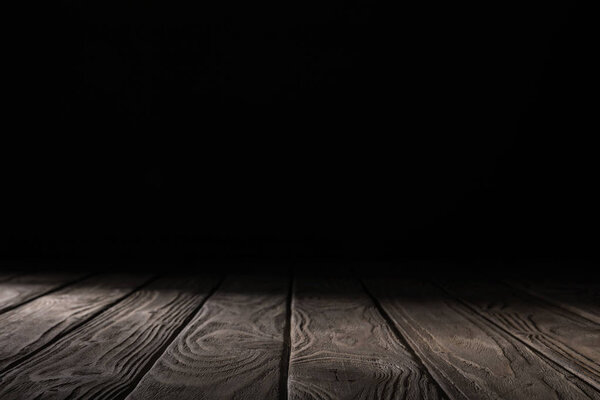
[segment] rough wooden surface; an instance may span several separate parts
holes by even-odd
[[[83,321],[89,318],[110,304],[122,298],[133,291],[136,287],[148,280],[149,275],[135,275],[109,274],[102,276],[95,276],[69,286],[61,290],[54,292],[0,315],[0,371],[31,353],[41,348],[52,340]]]
[[[23,303],[85,276],[79,273],[31,273],[16,276],[0,282],[0,313],[5,312],[18,306]]]
[[[292,289],[289,276],[231,276],[212,294],[219,280],[215,277],[173,276],[148,281],[149,275],[97,275],[83,280],[83,276],[46,273],[0,277],[0,304],[6,304],[0,316],[0,400],[91,399],[139,400],[240,399],[425,399],[429,398],[530,400],[555,399],[600,399],[597,385],[600,342],[597,323],[593,319],[597,304],[593,285],[563,286],[545,300],[528,287],[444,281],[439,284],[416,280],[366,279],[367,291],[343,271],[326,278],[320,271],[303,268]]]
[[[502,328],[523,342],[569,370],[600,390],[600,326],[573,313],[537,300],[503,284],[445,281],[439,283],[447,290],[470,305],[477,312]]]
[[[132,400],[163,399],[185,400],[198,399],[257,399],[266,400],[279,398],[280,370],[284,339],[284,327],[289,278],[230,277],[205,304],[189,325],[177,338],[141,381],[128,398]]]
[[[356,279],[308,279],[299,277],[295,282],[292,306],[291,339],[291,353],[289,371],[289,398],[297,400],[320,399],[442,399],[441,392],[409,350],[400,342]]]
[[[512,400],[581,399],[599,399],[600,395],[595,389],[566,370],[540,357],[520,342],[488,322],[445,294],[438,288],[422,281],[408,280],[371,279],[366,281],[366,285],[375,295],[396,326],[447,394],[454,399],[508,399]]]
[[[90,322],[78,328],[47,347],[15,368],[7,371],[0,379],[0,398],[13,400],[48,399],[120,399],[128,393],[157,353],[170,341],[178,329],[202,302],[216,282],[215,278],[197,279],[183,276],[163,278],[137,291]]]
[[[508,281],[507,284],[520,289],[530,294],[538,297],[557,306],[561,307],[590,320],[600,325],[600,285],[591,283],[583,283],[548,281],[537,282],[517,281]]]

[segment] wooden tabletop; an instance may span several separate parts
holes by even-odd
[[[600,339],[599,288],[594,285],[523,281],[471,281],[364,276],[355,270],[341,268],[336,273],[321,277],[298,268],[288,274],[243,275],[225,270],[214,274],[98,273],[91,275],[72,273],[0,273],[0,400],[58,399],[262,399],[508,399],[600,399]]]

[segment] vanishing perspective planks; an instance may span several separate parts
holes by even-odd
[[[526,346],[445,294],[442,290],[428,283],[412,280],[368,279],[365,284],[377,298],[385,311],[446,393],[453,399],[509,399],[513,400],[580,399],[600,399],[600,394],[594,388],[568,371],[540,357]]]
[[[69,333],[14,368],[7,371],[0,379],[0,399],[118,399],[124,397],[132,388],[153,359],[172,338],[186,321],[200,306],[217,281],[213,276],[201,279],[183,276],[161,278],[140,289],[87,323]]]
[[[289,286],[289,278],[238,277],[230,277],[205,304],[200,311],[168,348],[127,398],[131,400],[170,399],[178,400],[205,399],[251,399],[272,400],[279,399],[280,369],[284,345],[284,326],[286,315],[286,303]]]
[[[318,279],[298,278],[294,284],[291,327],[291,352],[288,383],[289,399],[297,400],[320,399],[439,399],[443,397],[439,389],[424,369],[398,339],[356,279]]]
[[[5,280],[0,281],[0,313],[5,312],[18,306],[23,303],[82,278],[85,275],[77,273],[30,273],[12,277],[7,275]]]
[[[246,399],[285,400],[416,399],[491,400],[600,399],[598,385],[600,349],[599,325],[593,320],[595,296],[593,285],[556,289],[561,294],[545,300],[528,286],[454,281],[431,283],[415,279],[374,278],[363,281],[346,276],[348,272],[314,267],[314,274],[304,264],[296,278],[272,274],[230,277],[222,282],[214,276],[170,276],[154,278],[148,273],[137,275],[111,273],[90,276],[63,274],[0,274],[0,304],[4,304],[4,312],[0,312],[0,399],[13,400],[139,400]]]
[[[487,318],[527,345],[543,354],[550,359],[566,368],[600,390],[600,325],[565,310],[540,301],[503,284],[451,281],[437,282],[449,292],[468,303],[479,314]]]
[[[92,277],[32,301],[5,313],[0,315],[0,371],[4,370],[10,365],[37,350],[78,324],[93,316],[107,306],[131,293],[136,287],[148,280],[149,276],[114,274]]]
[[[570,311],[598,324],[600,324],[600,285],[592,283],[582,283],[549,281],[537,282],[515,281],[505,282],[510,285],[542,299],[555,305]]]

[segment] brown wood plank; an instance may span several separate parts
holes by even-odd
[[[257,399],[266,400],[279,398],[280,368],[284,346],[284,326],[289,285],[289,278],[230,277],[222,285],[144,377],[127,399],[151,400],[226,399]]]
[[[563,309],[538,301],[534,298],[503,284],[453,281],[439,282],[448,291],[474,308],[476,312],[485,317],[531,347],[562,366],[600,390],[600,326],[588,320]]]
[[[591,283],[558,282],[556,281],[532,282],[522,281],[508,281],[507,284],[520,289],[530,294],[538,297],[557,306],[561,307],[590,320],[600,325],[600,285]]]
[[[31,273],[17,276],[6,280],[0,283],[0,314],[18,306],[23,303],[84,277],[84,274],[67,272],[61,273]]]
[[[87,323],[69,333],[14,368],[7,371],[0,379],[0,398],[13,399],[121,399],[130,391],[152,361],[164,348],[202,302],[216,283],[215,277],[194,279],[187,276],[162,278],[139,290]]]
[[[73,327],[91,317],[113,303],[133,292],[135,288],[149,279],[150,275],[107,274],[92,277],[41,297],[17,308],[0,315],[0,372],[10,365],[38,350],[48,343]]]
[[[448,297],[442,290],[428,283],[416,280],[368,279],[366,283],[396,326],[447,394],[453,399],[493,399],[522,400],[571,399],[600,399],[600,393],[573,374],[539,356],[526,346],[452,298]]]
[[[437,399],[445,398],[425,369],[400,341],[356,279],[330,278],[298,278],[295,283],[292,305],[291,340],[291,352],[288,383],[289,399],[299,400],[318,399]]]

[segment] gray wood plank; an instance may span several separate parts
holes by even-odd
[[[150,275],[107,274],[88,278],[58,291],[48,294],[17,308],[0,315],[0,372],[10,365],[38,350],[48,343],[73,327],[91,317],[112,303],[123,298],[135,290],[135,288],[149,279]]]
[[[600,325],[600,285],[591,283],[558,282],[556,281],[532,282],[522,281],[508,281],[507,284],[520,289],[530,294],[538,297],[557,306],[561,307],[590,320]]]
[[[81,273],[59,272],[50,272],[48,273],[32,273],[20,275],[6,280],[0,283],[0,313],[5,312],[18,306],[23,303],[84,277],[85,275]]]
[[[562,366],[600,390],[600,326],[573,313],[537,300],[503,284],[453,281],[439,282],[449,292],[466,302],[480,314],[499,326],[526,344]]]
[[[292,305],[291,338],[291,352],[288,383],[289,399],[299,400],[318,399],[415,399],[437,399],[444,398],[439,388],[429,376],[426,370],[400,341],[356,279],[316,278],[300,278],[295,281]]]
[[[0,398],[16,400],[24,399],[121,399],[130,391],[152,361],[164,348],[203,301],[216,283],[216,279],[211,277],[194,279],[186,276],[162,278],[139,290],[87,323],[69,333],[14,368],[7,371],[0,379]]]
[[[257,399],[266,400],[279,398],[280,369],[284,342],[284,327],[289,278],[238,277],[230,277],[210,299],[144,377],[136,388],[127,398],[131,400],[172,399],[182,400],[201,399]]]
[[[366,283],[396,326],[447,394],[453,399],[505,399],[509,400],[584,399],[600,399],[600,392],[568,371],[539,356],[526,346],[452,298],[448,297],[442,290],[426,282],[412,280],[368,279]]]

